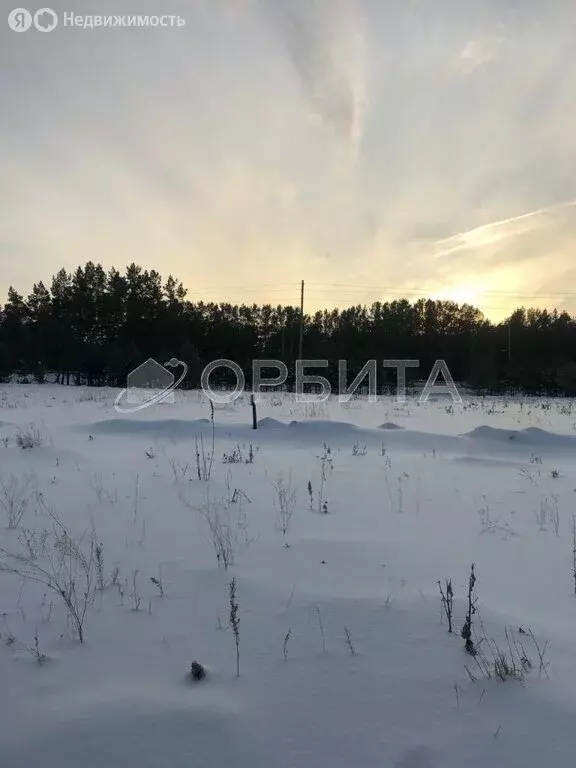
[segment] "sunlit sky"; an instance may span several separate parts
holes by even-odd
[[[52,33],[10,31],[4,18],[15,3],[0,0],[0,298],[11,284],[25,294],[36,281],[90,260],[121,268],[132,261],[180,277],[193,299],[297,303],[300,279],[306,280],[306,309],[426,295],[472,302],[497,321],[518,305],[556,306],[576,313],[576,2],[563,0],[49,0],[62,22]],[[62,28],[63,11],[79,14],[178,14],[187,21],[183,28]]]

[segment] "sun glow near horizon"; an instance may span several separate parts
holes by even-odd
[[[0,66],[3,101],[1,156],[5,194],[0,193],[0,297],[11,285],[26,296],[36,282],[90,260],[121,269],[132,262],[182,279],[191,300],[299,304],[299,281],[344,286],[323,292],[307,290],[306,306],[310,309],[425,295],[476,305],[490,320],[504,317],[520,305],[546,304],[576,313],[576,292],[560,294],[576,284],[573,244],[576,233],[575,181],[576,55],[573,39],[576,5],[568,0],[550,4],[544,29],[539,10],[529,3],[511,9],[445,0],[432,3],[395,3],[382,0],[283,0],[279,3],[196,0],[186,4],[186,25],[178,30],[143,29],[133,34],[58,29],[47,35],[18,35],[0,27]],[[123,0],[124,13],[157,13],[157,0]],[[88,0],[76,0],[76,13],[94,11]],[[113,0],[101,0],[102,12],[119,12]],[[68,9],[63,0],[52,0],[57,12]]]

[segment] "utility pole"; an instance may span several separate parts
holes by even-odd
[[[508,361],[510,365],[511,359],[511,325],[509,320],[508,325]]]
[[[300,313],[299,343],[298,359],[302,360],[303,352],[303,339],[304,317],[304,288],[305,284],[303,279],[301,282],[301,290]]]

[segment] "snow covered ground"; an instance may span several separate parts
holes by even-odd
[[[176,402],[121,416],[112,409],[117,390],[10,384],[0,394],[1,563],[21,573],[0,572],[0,767],[5,768],[181,768],[188,767],[425,768],[566,766],[574,762],[573,725],[576,714],[576,599],[574,595],[572,517],[576,510],[576,405],[573,401],[470,398],[455,406],[448,397],[420,405],[416,400],[314,404],[299,404],[288,394],[268,395],[259,407],[260,428],[254,433],[247,399],[215,408],[214,451],[208,400],[199,392],[177,393]],[[89,555],[91,541],[101,546],[103,586],[94,572],[93,591],[83,622],[86,642],[79,643],[61,596],[32,578],[65,564],[75,574],[78,603],[82,604],[82,573],[73,547]],[[466,594],[471,563],[475,563],[477,612],[473,617],[474,639],[490,663],[495,642],[508,659],[525,655],[524,682],[483,675],[459,636],[466,614]],[[236,648],[229,622],[229,583],[236,578],[240,621],[240,675],[236,678]],[[438,581],[451,577],[455,594],[453,635],[442,618]],[[19,448],[16,437],[31,426],[43,444],[29,449]],[[222,551],[234,559],[227,570],[210,542],[210,530],[223,538]],[[193,659],[206,666],[208,678],[196,684],[188,675]],[[282,533],[278,487],[293,513]]]

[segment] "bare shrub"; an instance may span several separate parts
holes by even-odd
[[[83,536],[78,539],[74,538],[55,513],[49,511],[53,526],[53,532],[48,535],[47,539],[53,546],[46,546],[45,554],[37,558],[33,558],[28,554],[17,553],[0,548],[0,570],[43,585],[60,597],[65,606],[74,630],[80,642],[84,643],[84,627],[87,610],[94,598],[95,553],[96,543],[94,534]]]
[[[290,628],[284,637],[283,646],[283,655],[284,661],[287,661],[288,655],[288,647],[292,632]]]
[[[132,610],[136,612],[139,611],[141,601],[141,597],[138,588],[137,580],[139,572],[138,568],[132,571],[132,590],[131,594],[132,606]]]
[[[26,549],[31,560],[35,560],[46,553],[46,549],[49,536],[49,532],[45,530],[40,531],[32,529],[22,528],[19,537],[20,544]]]
[[[491,517],[490,506],[486,496],[483,496],[485,503],[478,512],[481,522],[481,534],[489,533],[490,534],[500,533],[505,540],[518,535],[507,522],[502,522],[496,518],[496,520]]]
[[[453,612],[453,607],[454,597],[451,579],[445,579],[445,587],[444,589],[440,581],[437,582],[440,590],[442,608],[446,616],[448,623],[448,632],[452,634],[453,628],[452,620]]]
[[[328,414],[325,403],[321,401],[314,401],[305,403],[302,409],[302,414],[305,418],[312,419],[322,419],[326,418]]]
[[[556,536],[559,536],[560,519],[559,502],[559,498],[557,494],[551,493],[551,503],[549,507],[549,518],[552,524]]]
[[[290,524],[296,505],[296,490],[292,487],[291,475],[286,482],[282,474],[280,474],[274,484],[275,494],[274,505],[276,513],[277,523],[277,527],[285,538],[288,531]]]
[[[331,448],[325,443],[323,443],[323,453],[317,457],[320,467],[320,476],[319,489],[317,497],[318,503],[318,512],[326,514],[328,513],[328,503],[324,496],[324,486],[329,474],[333,473],[333,456]]]
[[[229,624],[232,630],[235,642],[236,656],[236,677],[239,677],[240,673],[240,652],[239,648],[240,644],[240,632],[239,605],[237,596],[236,579],[233,577],[229,585],[229,606],[230,610],[229,615]]]
[[[531,472],[526,469],[520,469],[519,475],[536,487],[539,487],[540,483],[541,475],[541,471],[539,471],[535,474]]]
[[[37,632],[34,637],[34,643],[31,645],[18,640],[11,631],[7,622],[5,613],[3,616],[3,621],[6,631],[4,634],[0,633],[0,639],[6,645],[18,650],[23,651],[29,654],[35,659],[38,664],[42,664],[48,660],[48,656],[41,650]]]
[[[319,606],[314,606],[311,610],[309,619],[311,619],[312,613],[316,614],[321,637],[323,653],[327,652],[326,651],[325,633],[324,628],[321,611]]]
[[[202,432],[200,435],[200,443],[196,440],[196,463],[198,479],[207,482],[210,480],[214,458],[215,444],[215,421],[214,406],[213,401],[209,399],[211,430],[211,448],[210,452],[206,452]]]
[[[476,656],[476,647],[472,638],[473,622],[473,617],[476,612],[476,607],[477,599],[475,591],[476,578],[474,570],[474,564],[472,564],[469,579],[467,598],[467,611],[464,624],[461,631],[461,636],[465,641],[465,650],[472,656]]]
[[[345,625],[344,628],[345,639],[345,644],[349,651],[352,656],[357,656],[357,651],[352,639],[349,627]]]
[[[400,514],[404,512],[403,495],[403,486],[402,484],[403,480],[402,476],[398,476],[398,489],[397,493],[398,505],[398,511]]]
[[[21,648],[32,656],[38,664],[43,664],[48,660],[48,656],[40,649],[39,639],[36,633],[33,645],[29,646],[22,644]]]
[[[254,461],[254,451],[253,446],[251,443],[247,446],[238,444],[229,452],[223,454],[222,462],[226,464],[252,464]]]
[[[117,488],[110,490],[105,486],[103,476],[101,472],[96,472],[88,476],[88,483],[92,490],[94,491],[98,505],[102,505],[104,499],[112,505],[116,504],[118,501],[118,492]]]
[[[92,488],[96,496],[97,502],[100,506],[102,504],[104,488],[103,487],[103,478],[101,472],[98,472],[90,475],[89,480],[90,487]]]
[[[497,641],[493,639],[482,638],[476,641],[474,659],[475,665],[474,672],[466,667],[469,677],[474,681],[480,677],[488,680],[493,677],[502,682],[511,679],[521,682],[525,681],[526,677],[533,667],[532,659],[525,647],[526,638],[530,643],[530,651],[535,652],[538,657],[539,671],[537,676],[541,677],[544,673],[548,678],[547,665],[545,658],[548,642],[541,647],[531,630],[527,632],[520,628],[517,633],[509,629],[505,629],[505,646],[499,645]]]
[[[545,498],[541,499],[539,511],[535,512],[536,521],[538,525],[540,531],[546,531],[546,522],[548,518],[549,512],[548,497],[543,497]]]
[[[103,553],[104,549],[102,542],[95,547],[95,560],[96,576],[97,588],[99,591],[103,591],[105,587],[104,570],[104,557]]]
[[[187,476],[191,466],[187,463],[183,464],[175,457],[166,457],[172,471],[174,478],[174,482],[177,483],[181,480],[188,479]]]
[[[8,528],[15,529],[19,527],[32,499],[32,493],[35,480],[35,475],[32,473],[28,473],[19,479],[13,474],[6,480],[0,477],[0,506],[6,511]]]
[[[140,494],[139,487],[139,474],[136,474],[135,481],[134,506],[133,504],[133,523],[135,526],[137,521],[138,515],[138,510]]]
[[[242,499],[246,501],[251,504],[251,500],[243,489],[235,488],[230,498],[230,503],[235,504],[240,503]]]
[[[162,566],[160,565],[158,569],[158,577],[150,577],[150,581],[159,591],[160,597],[163,598],[165,593],[164,592],[164,587],[162,575]]]
[[[225,503],[208,499],[199,509],[200,514],[205,534],[212,545],[218,562],[218,566],[225,569],[234,564],[234,557],[238,542],[237,536],[229,509]]]

